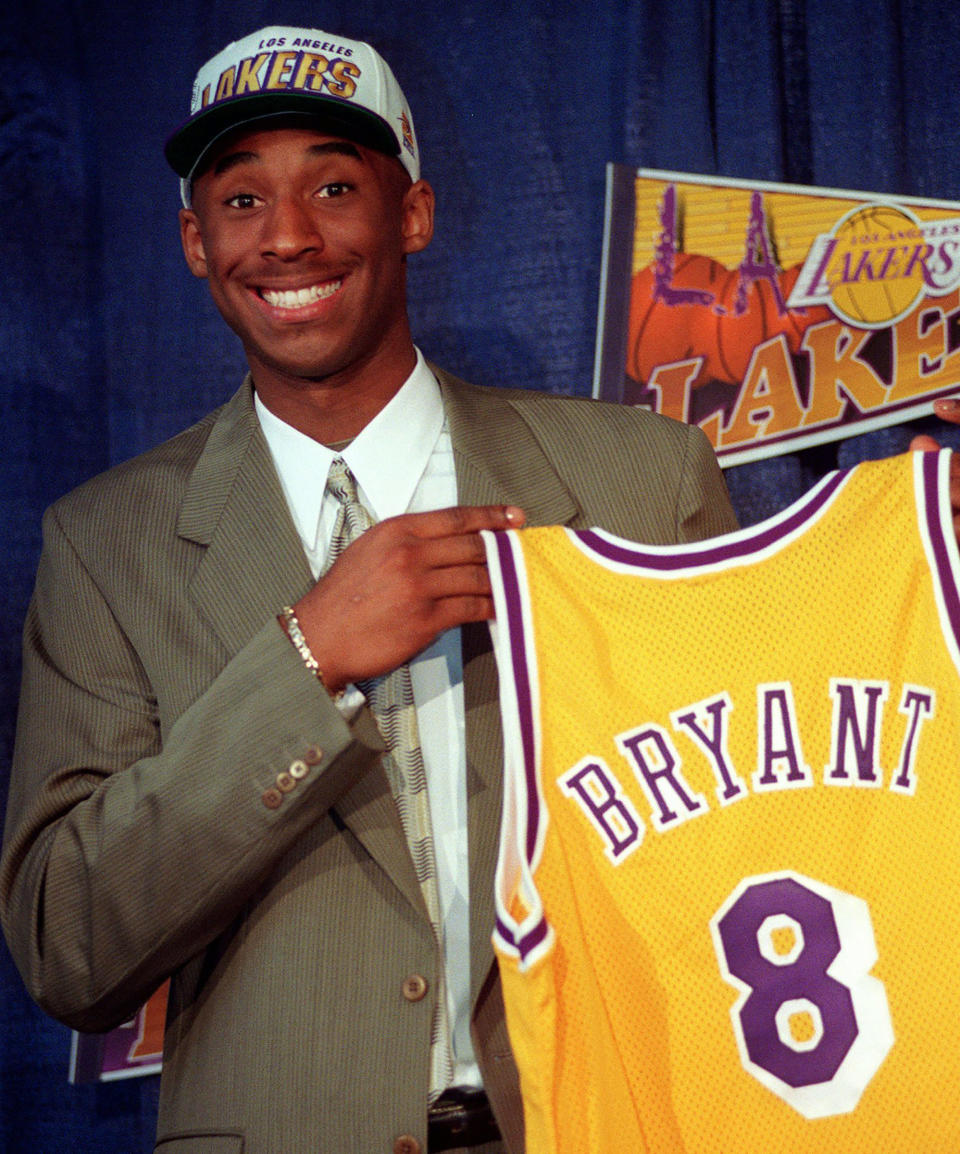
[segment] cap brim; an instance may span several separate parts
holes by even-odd
[[[213,105],[193,116],[170,136],[164,147],[165,158],[179,177],[188,178],[195,174],[198,163],[213,143],[227,133],[248,123],[289,114],[309,116],[334,134],[391,156],[400,156],[399,143],[391,128],[374,113],[334,97],[287,92],[250,94]]]

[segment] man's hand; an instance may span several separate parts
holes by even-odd
[[[954,530],[960,545],[960,454],[955,453],[951,459],[950,491]],[[960,398],[949,398],[934,402],[934,413],[942,419],[954,424],[960,424]],[[937,451],[941,446],[935,438],[924,433],[913,438],[909,447],[915,451]]]
[[[428,513],[399,515],[374,525],[348,546],[328,572],[293,608],[306,640],[321,669],[326,686],[333,692],[349,683],[383,674],[402,664],[431,643],[442,631],[465,623],[490,619],[493,615],[493,603],[481,531],[521,527],[525,519],[522,510],[512,506],[453,507]]]

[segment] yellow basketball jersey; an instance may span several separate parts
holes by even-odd
[[[534,529],[486,535],[496,606],[495,646],[500,671],[506,762],[494,943],[502,974],[509,1032],[521,1073],[529,1154],[896,1152],[956,1154],[960,1147],[960,612],[958,559],[949,506],[949,452],[905,455],[833,474],[787,511],[760,525],[711,542],[673,547],[638,546],[597,530]]]

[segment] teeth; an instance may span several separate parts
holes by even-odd
[[[331,296],[341,288],[342,282],[338,280],[297,290],[286,290],[280,291],[265,289],[261,290],[261,296],[269,304],[274,307],[289,309],[300,308]]]

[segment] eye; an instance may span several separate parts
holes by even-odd
[[[320,198],[334,199],[342,197],[352,189],[352,185],[342,181],[334,181],[323,185],[318,191],[317,196]]]
[[[239,193],[226,200],[226,204],[232,207],[243,210],[247,209],[251,209],[257,206],[259,199],[253,193]]]

